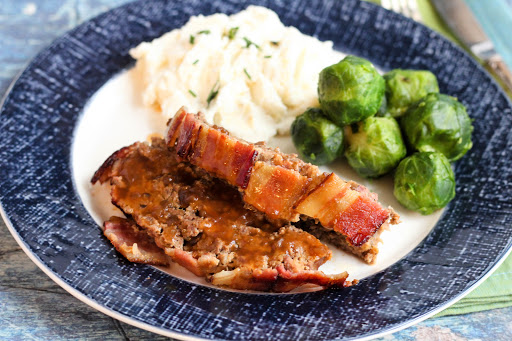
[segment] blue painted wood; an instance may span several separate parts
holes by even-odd
[[[486,33],[493,42],[497,51],[502,57],[506,64],[510,66],[512,65],[512,46],[510,38],[510,33],[512,25],[512,0],[494,0],[490,1],[472,0],[465,0]]]
[[[131,339],[144,340],[156,340],[163,339],[152,334],[119,322],[98,312],[75,299],[54,283],[35,266],[21,250],[7,231],[4,223],[0,221],[0,339],[30,339],[53,340],[86,339],[123,340]],[[99,13],[129,1],[123,0],[69,0],[65,1],[53,0],[21,1],[15,0],[2,0],[0,10],[0,95],[5,92],[10,81],[41,48],[47,45],[55,38],[76,25]],[[413,340],[444,339],[448,340],[479,339],[512,340],[512,330],[510,326],[512,307],[468,315],[431,319],[382,339],[391,340]]]

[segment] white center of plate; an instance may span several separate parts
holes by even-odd
[[[158,113],[153,112],[142,104],[140,85],[131,71],[127,70],[120,73],[107,82],[90,100],[84,109],[83,115],[76,130],[72,152],[72,167],[75,184],[83,204],[100,227],[111,215],[123,216],[121,212],[111,204],[108,190],[105,186],[91,185],[90,180],[94,173],[114,151],[138,141],[145,141],[151,133],[164,134],[166,119]],[[369,265],[357,258],[331,246],[333,258],[319,269],[329,274],[348,271],[351,279],[362,279],[383,270],[403,257],[422,241],[440,218],[442,211],[426,216],[404,209],[393,196],[393,185],[391,175],[375,180],[367,180],[360,177],[351,169],[345,161],[341,160],[321,169],[335,172],[343,179],[356,181],[379,195],[379,200],[384,207],[391,206],[400,214],[402,223],[393,226],[381,235],[380,251],[375,265]],[[172,275],[198,284],[211,286],[205,280],[194,275],[177,265],[173,265],[162,270]],[[268,143],[288,153],[296,151],[289,137],[278,137]]]

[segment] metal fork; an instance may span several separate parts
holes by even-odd
[[[422,22],[422,18],[416,0],[381,0],[381,5],[385,8],[402,14],[415,20],[415,21]]]

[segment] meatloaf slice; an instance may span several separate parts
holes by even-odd
[[[377,241],[383,227],[398,222],[399,217],[391,208],[385,209],[378,203],[376,194],[371,193],[364,187],[352,182],[346,182],[333,173],[323,173],[315,166],[304,162],[295,155],[282,154],[278,149],[267,148],[263,143],[252,144],[231,136],[223,128],[208,125],[200,114],[195,115],[188,113],[182,108],[168,123],[166,138],[167,144],[177,157],[199,167],[239,189],[247,206],[258,212],[264,213],[268,220],[276,222],[297,222],[301,221],[300,225],[319,236],[324,237],[335,244],[359,257],[369,264],[373,263],[378,252]]]
[[[318,271],[318,267],[332,257],[329,249],[314,236],[289,224],[278,224],[268,221],[262,213],[245,208],[238,190],[197,167],[179,160],[175,153],[169,150],[162,139],[153,139],[152,144],[136,143],[113,154],[95,174],[91,181],[110,182],[112,203],[121,209],[129,218],[122,224],[140,227],[144,230],[169,257],[195,274],[201,276],[216,285],[240,289],[287,291],[307,282],[323,286],[350,286],[352,282],[347,281],[347,272],[330,276]]]
[[[132,262],[164,266],[169,265],[169,258],[162,249],[157,246],[153,238],[150,237],[146,231],[138,226],[131,220],[114,216],[104,223],[104,235],[109,239],[116,249],[127,259]]]

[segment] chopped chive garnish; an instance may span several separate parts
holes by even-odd
[[[249,80],[253,80],[252,79],[250,75],[244,67],[243,71],[244,69],[244,72],[249,79]]]
[[[217,81],[212,88],[207,98],[207,106],[208,108],[212,100],[214,100],[217,95],[218,95],[219,89],[219,81]]]
[[[275,46],[278,46],[279,44],[279,42],[277,41],[271,41],[270,43]]]
[[[196,59],[192,64],[194,65],[198,63],[199,59]]]
[[[240,27],[234,27],[229,30],[228,35],[229,40],[230,40],[234,39],[235,35],[236,35],[239,28]]]
[[[189,89],[188,91],[193,97],[197,97],[196,93]]]
[[[195,42],[195,36],[191,35],[190,36],[189,40],[190,44],[194,44]]]
[[[243,38],[246,43],[246,44],[245,48],[249,48],[252,44],[253,45],[258,49],[260,49],[260,46],[257,44],[253,42],[246,37],[243,37]]]
[[[210,30],[202,30],[197,33],[198,34],[210,34],[211,33]]]
[[[273,57],[271,55],[267,55],[263,57],[266,58],[268,58],[266,59]]]

